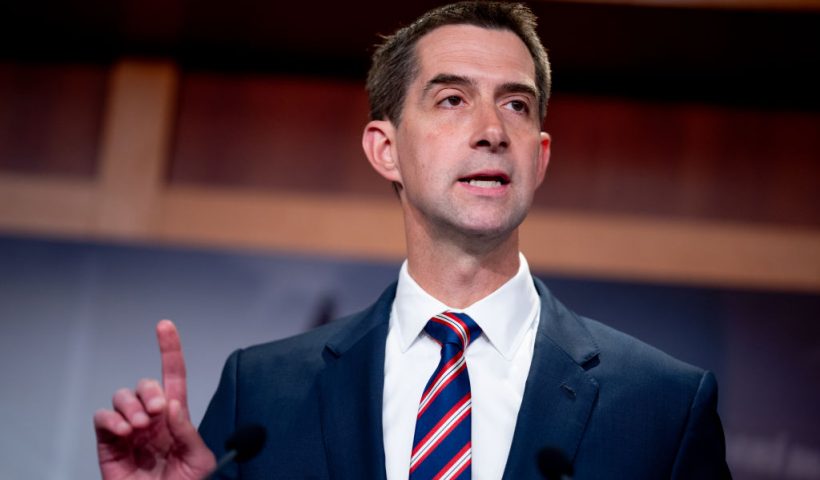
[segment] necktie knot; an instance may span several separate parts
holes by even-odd
[[[470,343],[481,334],[481,330],[474,320],[466,314],[446,311],[430,319],[424,329],[427,333],[443,346],[446,344],[451,344],[462,350],[466,350]]]

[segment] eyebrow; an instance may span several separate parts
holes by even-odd
[[[427,82],[423,90],[423,94],[426,95],[434,86],[443,84],[448,85],[458,85],[475,87],[475,81],[467,77],[451,74],[442,73],[437,75]]]
[[[499,92],[506,93],[518,93],[530,95],[537,101],[539,99],[539,95],[536,89],[532,86],[527,84],[515,82],[510,82],[501,85],[498,89]]]
[[[473,79],[459,75],[443,73],[437,75],[427,82],[423,90],[425,96],[434,86],[443,84],[448,85],[460,85],[464,86],[475,87],[476,83]],[[539,95],[536,89],[532,86],[524,83],[514,82],[508,82],[501,85],[497,90],[499,93],[518,93],[530,95],[538,101]]]

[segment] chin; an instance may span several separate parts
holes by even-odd
[[[512,224],[508,221],[503,223],[474,223],[461,225],[459,229],[462,234],[471,238],[478,239],[500,239],[509,236],[517,227],[520,222]]]
[[[465,233],[469,232],[473,235],[487,237],[502,237],[510,234],[517,229],[526,216],[526,212],[523,213],[500,215],[491,217],[485,216],[481,218],[471,219],[467,219],[462,226]]]

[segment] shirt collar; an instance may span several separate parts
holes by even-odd
[[[481,328],[483,335],[504,358],[511,359],[522,341],[527,330],[536,319],[540,306],[540,301],[532,279],[526,259],[519,253],[520,264],[518,272],[513,277],[492,293],[464,309],[451,308],[425,292],[410,275],[405,261],[401,267],[393,309],[395,322],[393,327],[398,329],[401,351],[406,352],[421,333],[428,320],[439,313],[448,310],[467,313]]]

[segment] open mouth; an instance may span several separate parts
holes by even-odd
[[[494,174],[490,175],[480,174],[461,178],[460,177],[459,182],[466,183],[472,186],[483,188],[494,188],[506,185],[510,183],[509,177],[503,174]]]

